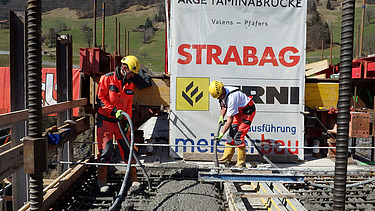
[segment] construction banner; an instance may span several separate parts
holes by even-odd
[[[219,103],[209,95],[208,88],[210,82],[214,80],[222,81],[225,85],[239,87],[248,95],[253,97],[257,112],[248,134],[262,149],[263,153],[286,154],[296,154],[300,159],[304,159],[304,151],[295,147],[304,145],[304,129],[303,125],[304,97],[305,44],[306,40],[306,0],[289,1],[277,0],[201,0],[197,1],[183,0],[171,0],[170,25],[168,32],[168,70],[171,74],[170,127],[170,143],[177,146],[171,150],[174,155],[182,158],[184,152],[213,153],[214,136],[217,130],[219,115]],[[248,153],[255,151],[250,141],[246,140]],[[225,137],[218,145],[224,145]],[[217,152],[223,152],[222,148]]]
[[[42,106],[52,105],[57,103],[57,87],[56,68],[42,68]],[[11,101],[10,98],[10,67],[0,67],[0,114],[7,113],[11,111],[10,106]],[[79,99],[80,85],[80,74],[79,69],[73,69],[73,100]],[[78,108],[73,108],[73,116],[78,116]]]

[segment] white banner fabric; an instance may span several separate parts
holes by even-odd
[[[277,143],[293,146],[303,146],[303,117],[301,113],[304,109],[304,83],[306,28],[306,0],[171,0],[171,15],[169,32],[168,62],[171,75],[170,118],[170,143],[182,146],[192,144],[213,145],[213,137],[216,132],[219,115],[219,107],[217,101],[210,96],[208,90],[209,83],[214,80],[222,81],[225,85],[238,86],[248,95],[253,97],[257,110],[252,126],[248,134],[253,139],[258,141],[259,145],[270,140]],[[303,150],[287,150],[275,149],[265,153],[288,154],[297,154],[300,159],[304,158]],[[182,157],[184,147],[176,147],[175,152]],[[195,149],[191,147],[186,147],[184,151],[191,152]],[[195,152],[212,152],[205,150],[201,151],[196,149]]]

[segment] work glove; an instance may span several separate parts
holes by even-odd
[[[128,121],[127,119],[125,122],[125,126],[124,129],[127,133],[128,129],[129,131],[130,125]]]
[[[223,125],[224,123],[224,116],[220,116],[219,118],[218,125]]]
[[[221,140],[224,134],[225,133],[220,132],[219,136],[215,137],[215,140],[219,141],[220,140]]]
[[[117,119],[122,120],[124,116],[120,113],[124,112],[121,110],[117,110],[117,111],[115,115]]]

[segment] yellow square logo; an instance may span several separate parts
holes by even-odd
[[[209,85],[209,78],[177,77],[176,80],[176,110],[188,110],[209,111],[209,93],[208,89]]]

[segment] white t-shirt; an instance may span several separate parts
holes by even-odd
[[[239,89],[236,87],[228,86],[224,86],[224,87],[226,91],[226,95],[223,100],[224,105],[228,106],[227,107],[227,110],[226,115],[228,116],[232,116],[236,115],[239,111],[238,108],[240,107],[244,107],[248,104],[251,99],[244,93],[241,91],[236,91],[232,93],[228,96],[229,93],[234,90]]]

